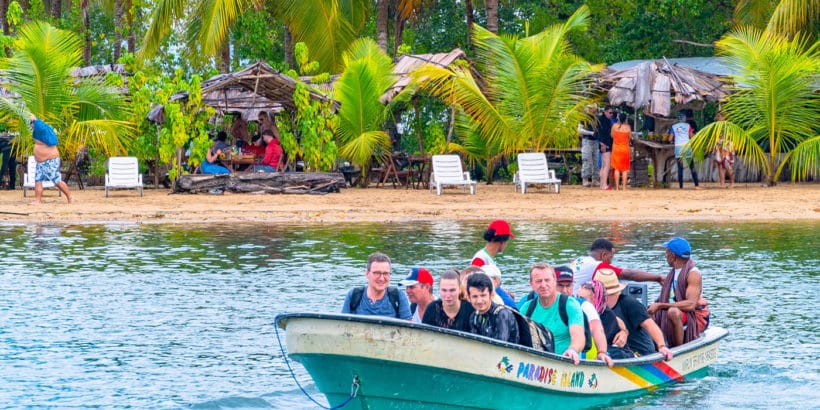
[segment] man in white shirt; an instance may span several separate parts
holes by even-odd
[[[697,174],[694,167],[694,159],[692,153],[691,148],[685,146],[689,141],[693,134],[692,127],[686,121],[686,117],[684,112],[679,112],[677,116],[678,122],[673,125],[670,129],[669,136],[675,145],[675,157],[677,161],[677,171],[679,186],[683,190],[683,183],[684,161],[688,162],[693,181],[696,189],[700,189]]]

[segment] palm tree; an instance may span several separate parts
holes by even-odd
[[[132,130],[131,123],[118,119],[126,118],[129,109],[126,101],[114,88],[105,85],[98,79],[77,79],[71,75],[72,69],[82,63],[83,42],[76,33],[57,29],[47,23],[35,21],[20,27],[15,50],[11,57],[0,59],[0,74],[11,82],[5,86],[20,95],[20,100],[0,99],[0,120],[17,127],[22,136],[17,141],[18,152],[30,152],[33,142],[28,124],[28,114],[32,113],[54,127],[59,134],[61,149],[69,159],[83,146],[87,145],[94,150],[110,155],[124,153]]]
[[[817,134],[817,120],[820,116],[820,96],[817,92],[820,68],[820,42],[811,43],[805,36],[798,33],[790,37],[774,32],[752,28],[739,28],[717,42],[717,51],[737,74],[732,75],[736,92],[728,97],[723,108],[726,120],[711,124],[698,133],[690,143],[694,152],[711,152],[722,135],[732,144],[737,154],[747,159],[752,166],[762,170],[769,186],[775,184],[786,165],[791,165],[791,181],[804,180],[811,176],[817,177],[820,166],[820,138]]]
[[[497,147],[498,153],[508,155],[527,150],[540,151],[552,147],[571,147],[577,142],[576,125],[585,116],[583,109],[591,97],[586,94],[590,79],[590,74],[599,68],[572,54],[566,36],[572,31],[586,29],[589,19],[589,9],[583,5],[562,25],[555,25],[532,37],[498,36],[479,26],[474,27],[474,41],[479,65],[483,67],[484,89],[479,86],[468,66],[458,66],[449,69],[426,64],[414,73],[414,78],[422,89],[429,91],[448,105],[457,104],[471,120],[473,129],[480,134],[487,146]]]
[[[384,159],[385,154],[391,150],[390,136],[383,130],[382,125],[387,118],[390,109],[380,102],[381,97],[394,82],[392,75],[392,61],[387,55],[373,40],[364,38],[354,42],[343,57],[345,69],[334,85],[334,98],[341,103],[338,115],[339,121],[337,131],[340,146],[339,155],[362,168],[362,175],[366,176],[374,155],[379,159]]]

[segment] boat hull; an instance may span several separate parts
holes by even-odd
[[[277,317],[278,326],[287,329],[288,354],[304,366],[331,405],[338,405],[349,398],[354,379],[358,381],[358,394],[347,407],[368,409],[433,408],[530,408],[557,404],[571,408],[597,407],[625,397],[643,394],[664,385],[696,376],[717,359],[719,342],[728,332],[719,328],[711,328],[698,341],[673,349],[676,358],[666,363],[657,354],[637,359],[623,360],[611,369],[596,361],[583,361],[578,367],[563,357],[482,337],[388,318],[319,314],[291,314]]]

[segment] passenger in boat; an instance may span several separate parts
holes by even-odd
[[[530,285],[539,297],[525,303],[520,310],[524,315],[543,325],[552,332],[554,338],[555,352],[571,359],[576,365],[580,363],[580,352],[584,349],[585,341],[583,319],[583,314],[579,303],[573,298],[566,298],[565,304],[559,303],[559,292],[557,291],[556,274],[554,270],[550,265],[543,263],[536,263],[530,270]],[[566,308],[564,313],[567,318],[567,324],[563,321],[560,309],[562,305]]]
[[[601,269],[609,269],[615,272],[620,280],[643,282],[656,282],[662,284],[665,278],[664,276],[647,272],[637,269],[616,267],[612,265],[615,251],[614,245],[608,240],[601,238],[594,241],[590,248],[589,256],[600,262],[589,277],[587,277],[588,273],[585,272],[577,279],[586,281],[595,279],[595,273]]]
[[[392,317],[409,320],[412,315],[410,311],[409,302],[406,295],[395,287],[389,286],[391,271],[391,259],[383,253],[376,252],[369,256],[365,272],[368,284],[362,287],[355,287],[348,292],[341,313],[346,313]]]
[[[474,272],[467,277],[467,288],[470,302],[475,310],[470,317],[470,332],[476,334],[512,343],[519,344],[519,333],[517,321],[512,310],[505,306],[496,304],[492,300],[494,289],[491,279],[484,272]]]
[[[494,296],[493,301],[497,304],[501,305],[502,304],[512,308],[516,308],[515,302],[512,296],[501,287],[501,270],[495,265],[486,265],[480,268],[482,271],[490,277],[494,285]]]
[[[484,240],[487,242],[485,246],[475,254],[470,265],[481,267],[487,265],[497,265],[495,258],[498,253],[503,252],[510,240],[515,237],[508,222],[503,220],[494,220],[488,226],[483,235]]]
[[[410,303],[410,309],[412,313],[411,322],[417,323],[421,323],[426,309],[430,303],[434,300],[433,291],[433,278],[429,271],[421,267],[413,267],[409,275],[403,280],[399,282],[399,286],[404,288]]]
[[[671,351],[667,346],[662,331],[647,313],[643,305],[635,299],[621,292],[627,285],[619,283],[616,273],[610,269],[599,269],[596,274],[596,278],[604,285],[607,295],[607,306],[619,317],[623,320],[629,333],[627,342],[627,346],[638,355],[647,355],[658,352],[665,356],[666,360],[671,360],[673,356]]]
[[[677,346],[699,338],[700,332],[695,315],[702,292],[702,276],[691,257],[691,245],[683,238],[675,237],[663,244],[666,249],[666,261],[672,269],[663,284],[658,302],[651,304],[647,310],[661,329],[664,335],[672,346]]]
[[[466,268],[460,272],[460,280],[461,286],[460,295],[460,299],[464,300],[469,302],[469,297],[467,294],[467,277],[471,274],[476,272],[481,271],[481,268],[471,265]]]
[[[589,336],[591,336],[591,349],[581,352],[581,359],[591,360],[595,359],[605,361],[609,367],[612,367],[612,360],[608,354],[608,346],[604,330],[601,319],[594,305],[585,299],[580,297],[576,298],[572,293],[573,287],[573,273],[571,269],[563,269],[558,271],[557,282],[557,290],[568,297],[576,299],[580,305],[585,319],[589,329]],[[587,336],[585,329],[585,339]]]
[[[635,357],[634,353],[627,347],[628,337],[629,333],[624,322],[614,314],[614,313],[606,304],[607,298],[606,291],[602,283],[596,279],[585,283],[581,285],[578,295],[593,304],[599,317],[606,339],[608,356],[613,359],[622,359]]]
[[[460,299],[459,295],[462,288],[458,271],[451,269],[442,273],[439,282],[439,292],[440,298],[430,303],[424,313],[422,323],[430,325],[450,329],[470,332],[470,316],[474,310],[470,302]]]

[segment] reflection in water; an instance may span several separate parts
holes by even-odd
[[[0,283],[0,362],[4,381],[0,386],[0,403],[10,406],[177,408],[181,407],[310,408],[310,404],[296,389],[280,356],[273,329],[273,317],[284,311],[339,311],[346,290],[364,282],[364,263],[371,251],[385,251],[394,261],[393,282],[401,279],[411,266],[425,266],[436,274],[451,266],[464,267],[474,252],[485,244],[480,236],[487,223],[440,222],[411,225],[352,224],[315,227],[260,225],[249,231],[233,226],[147,226],[124,224],[84,226],[41,225],[0,227],[0,252],[3,264]],[[701,406],[802,408],[815,401],[820,369],[817,359],[817,314],[805,304],[818,288],[817,223],[744,225],[628,223],[575,224],[538,222],[512,224],[517,237],[498,258],[507,288],[518,294],[527,293],[527,268],[536,261],[563,263],[584,254],[596,236],[612,237],[618,248],[615,264],[660,272],[668,270],[660,244],[674,234],[686,236],[694,246],[696,259],[705,276],[705,296],[711,300],[713,320],[732,331],[720,352],[720,360],[705,377],[614,404],[625,407],[644,406],[659,408]],[[299,365],[296,373],[312,394],[319,394]],[[650,284],[650,296],[658,293],[658,285]]]

